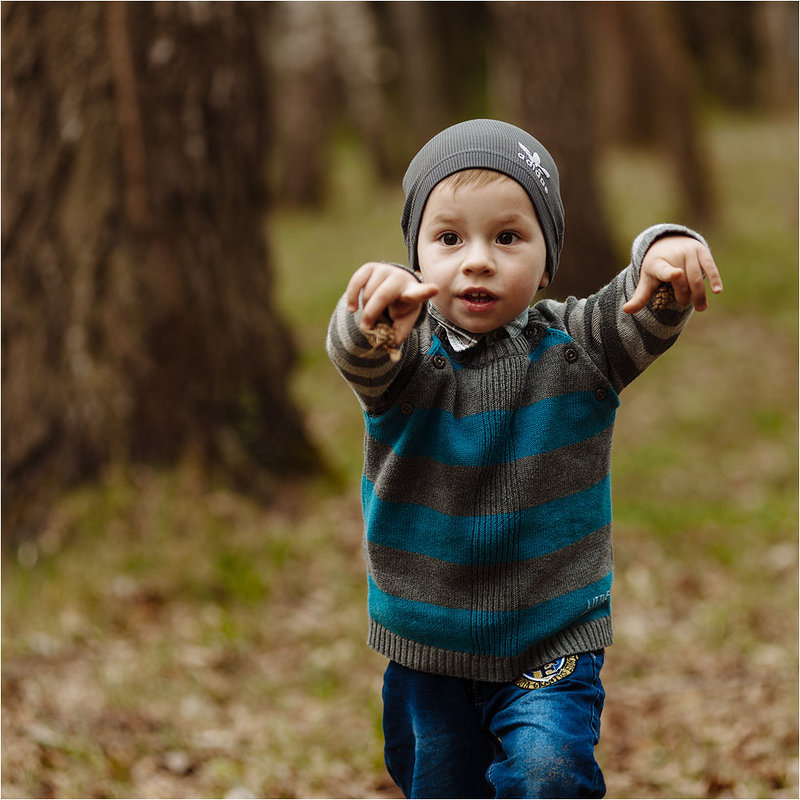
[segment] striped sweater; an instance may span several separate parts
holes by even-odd
[[[692,309],[675,305],[658,311],[648,308],[631,317],[620,309],[634,291],[645,252],[657,237],[680,232],[702,238],[680,226],[655,226],[634,241],[632,264],[596,294],[584,300],[540,301],[529,310],[528,325],[519,336],[488,335],[476,346],[460,354],[450,347],[444,328],[429,314],[414,328],[397,363],[372,348],[341,300],[329,326],[327,346],[332,361],[352,387],[362,406],[366,426],[362,491],[370,621],[369,644],[385,656],[413,669],[479,680],[507,681],[561,656],[604,647],[612,643],[610,592],[613,572],[611,525],[610,461],[614,420],[621,390],[674,342]]]

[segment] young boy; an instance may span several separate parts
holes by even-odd
[[[594,757],[604,696],[599,676],[606,646],[611,645],[610,598],[612,575],[610,460],[613,424],[620,391],[675,341],[693,309],[706,309],[705,278],[715,294],[723,289],[719,274],[703,238],[680,225],[660,225],[647,230],[634,241],[632,264],[589,299],[544,300],[529,308],[536,293],[556,276],[564,229],[557,168],[546,149],[523,129],[495,120],[470,120],[447,129],[428,142],[411,162],[403,182],[406,197],[402,225],[411,269],[375,261],[355,271],[332,318],[327,342],[329,356],[356,393],[363,408],[366,428],[362,491],[370,618],[369,645],[390,659],[383,682],[385,753],[388,770],[407,797],[602,797],[606,786]],[[389,320],[395,340],[376,348],[371,330]]]

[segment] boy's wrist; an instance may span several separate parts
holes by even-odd
[[[669,236],[687,236],[693,238],[708,247],[706,240],[697,232],[685,226],[675,223],[660,223],[644,230],[634,240],[631,253],[631,263],[635,269],[637,276],[641,273],[642,264],[649,248],[658,240]]]

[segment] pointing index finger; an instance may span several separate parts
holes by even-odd
[[[700,264],[702,269],[708,280],[711,291],[717,294],[723,291],[723,285],[720,273],[710,252],[706,250],[700,257]]]

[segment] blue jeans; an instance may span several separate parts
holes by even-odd
[[[383,691],[384,709],[385,761],[390,774],[407,798],[547,798],[604,797],[606,787],[593,752],[599,738],[600,721],[605,695],[599,675],[605,656],[600,652],[568,657],[522,677],[517,683],[480,682],[419,672],[390,661],[385,674]]]

